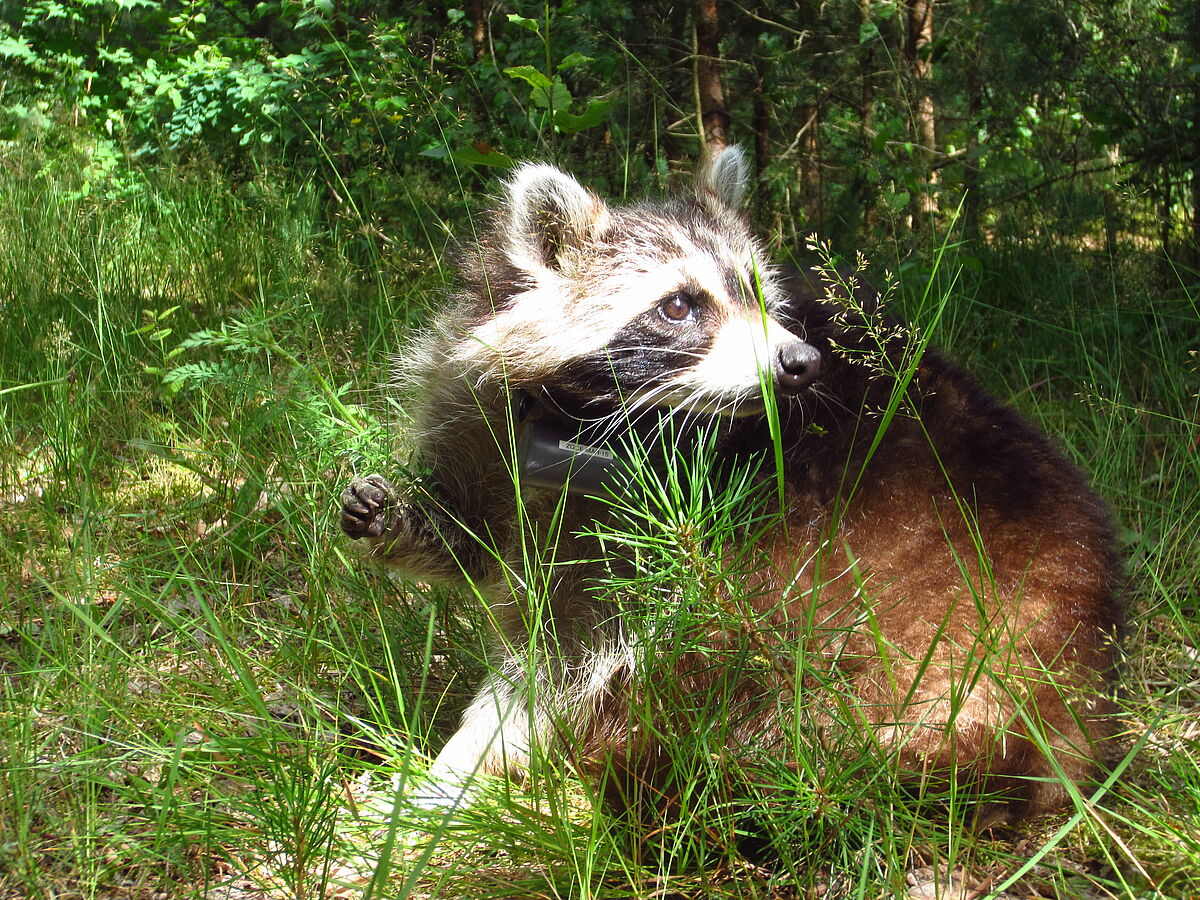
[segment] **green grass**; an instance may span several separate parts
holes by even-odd
[[[322,897],[344,880],[368,885],[372,896],[892,896],[913,868],[961,866],[1000,885],[1025,867],[1013,889],[1061,896],[1182,897],[1200,891],[1200,567],[1194,549],[1200,521],[1195,304],[1186,291],[1142,283],[1146,263],[1133,252],[1116,261],[1015,250],[991,252],[976,275],[958,280],[934,338],[1061,439],[1116,508],[1130,562],[1128,664],[1121,711],[1129,748],[1141,748],[1110,792],[1072,814],[984,836],[920,816],[864,741],[854,767],[826,766],[818,750],[798,748],[809,776],[777,772],[790,800],[696,795],[682,821],[649,834],[598,809],[588,787],[554,766],[522,785],[502,785],[454,823],[388,812],[388,800],[449,732],[482,672],[487,626],[467,602],[392,580],[357,561],[337,532],[335,498],[352,472],[388,471],[402,414],[378,386],[408,327],[443,290],[443,272],[381,257],[367,272],[346,260],[343,236],[321,230],[314,194],[265,176],[234,190],[204,171],[170,172],[122,199],[77,198],[63,184],[7,170],[0,177],[0,890],[28,896],[198,896],[226,884],[235,896]],[[729,836],[755,808],[784,839],[784,862],[771,872],[745,858]],[[944,295],[913,290],[902,301],[911,320],[928,324]],[[709,761],[702,740],[679,748],[681,772]],[[720,505],[679,503],[697,528]]]

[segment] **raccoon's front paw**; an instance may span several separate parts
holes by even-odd
[[[343,530],[351,539],[378,538],[387,531],[395,501],[395,492],[389,482],[380,475],[374,474],[364,477],[355,477],[348,487],[341,494],[342,511],[341,522]]]

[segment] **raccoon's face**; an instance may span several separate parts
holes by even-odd
[[[692,197],[613,210],[569,176],[549,166],[529,165],[520,168],[509,185],[509,201],[496,248],[521,275],[520,283],[505,296],[493,297],[494,314],[471,332],[458,355],[514,387],[545,389],[578,402],[635,409],[656,406],[710,414],[739,415],[762,412],[764,390],[793,395],[811,383],[820,367],[819,351],[787,330],[776,316],[781,297],[775,276],[748,231],[739,209],[748,174],[741,152],[731,147],[716,157],[699,175]]]

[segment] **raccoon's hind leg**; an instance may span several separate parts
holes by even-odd
[[[532,719],[527,703],[526,690],[496,672],[486,680],[463,715],[460,725],[435,758],[424,778],[424,782],[407,800],[413,805],[429,809],[468,806],[492,778],[528,771],[533,745],[544,743],[548,738]]]
[[[466,533],[451,511],[425,487],[411,486],[407,494],[402,494],[379,474],[355,477],[341,494],[341,522],[343,530],[351,539],[366,541],[372,555],[419,578],[456,582],[465,576],[478,578],[482,564],[482,550],[477,539]]]

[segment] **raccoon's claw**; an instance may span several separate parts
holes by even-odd
[[[392,486],[381,475],[374,474],[364,477],[355,477],[348,487],[341,494],[342,511],[341,520],[343,531],[352,539],[380,537],[387,530],[390,509],[394,492]]]

